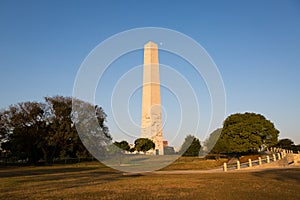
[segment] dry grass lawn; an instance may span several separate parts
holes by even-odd
[[[38,167],[4,168],[0,169],[0,199],[105,199],[257,199],[300,199],[300,168],[295,168],[277,169],[264,171],[242,172],[215,173],[166,175],[158,174],[124,176],[123,173],[118,172],[97,163],[87,163],[83,164],[69,165],[62,166]]]
[[[224,162],[228,162],[228,159],[210,160],[204,160],[200,159],[197,157],[179,157],[177,160],[170,165],[162,169],[163,170],[202,170],[218,168],[222,167]]]

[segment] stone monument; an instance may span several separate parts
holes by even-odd
[[[143,77],[142,100],[142,110],[141,127],[142,137],[151,139],[155,143],[155,147],[154,154],[157,155],[164,155],[163,148],[162,125],[161,103],[160,92],[160,76],[159,72],[158,49],[158,45],[150,41],[144,47],[144,56]]]

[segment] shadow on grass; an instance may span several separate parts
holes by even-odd
[[[118,173],[115,171],[113,171],[108,168],[106,169],[102,169],[98,167],[87,167],[89,166],[84,167],[80,167],[76,166],[72,167],[68,166],[66,167],[62,166],[56,167],[42,167],[34,168],[36,167],[24,168],[22,167],[18,168],[14,168],[10,169],[8,168],[4,170],[0,170],[0,178],[20,177],[25,176],[44,175],[50,175],[59,174],[61,177],[61,174],[76,173],[81,173],[87,172],[93,170],[99,170],[98,174],[99,173],[103,174],[104,172],[105,174],[112,173]]]
[[[287,180],[295,181],[299,183],[300,183],[300,168],[286,168],[282,169],[269,169],[257,172],[250,173],[261,178],[272,179],[274,179],[278,181],[289,181]]]

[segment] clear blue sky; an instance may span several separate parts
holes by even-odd
[[[213,59],[218,67],[223,79],[227,95],[227,115],[238,112],[254,112],[261,113],[274,123],[281,133],[280,138],[290,138],[299,144],[300,140],[300,77],[300,1],[154,1],[36,1],[10,1],[0,0],[0,68],[1,76],[0,89],[1,93],[0,102],[0,107],[5,108],[20,101],[35,100],[40,101],[45,96],[61,95],[71,96],[75,77],[80,65],[89,52],[102,41],[113,35],[126,30],[139,27],[163,27],[179,31],[193,38],[204,47]],[[96,94],[100,104],[109,115],[111,109],[104,102],[106,97]],[[142,64],[142,58],[135,63]],[[168,64],[167,55],[164,61]]]

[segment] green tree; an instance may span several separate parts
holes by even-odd
[[[273,123],[268,120],[263,116],[259,114],[251,113],[246,113],[242,114],[238,113],[229,116],[224,122],[222,131],[220,137],[215,146],[213,150],[214,152],[223,153],[243,153],[256,152],[264,149],[265,148],[273,146],[277,144],[279,132],[275,127]]]
[[[292,150],[296,153],[298,153],[299,150],[300,152],[300,145],[293,145],[292,149],[290,150]]]
[[[274,146],[282,148],[283,149],[293,149],[295,147],[294,142],[290,139],[286,138],[284,139],[280,139],[276,145]]]
[[[114,145],[123,150],[124,151],[129,151],[130,149],[130,147],[128,142],[123,140],[124,141],[118,142],[114,142]]]
[[[151,149],[155,149],[155,145],[153,141],[147,138],[140,138],[136,139],[134,143],[135,145],[135,151],[136,149],[139,153],[141,151],[145,153]]]
[[[183,156],[198,156],[199,154],[200,148],[201,150],[201,145],[199,139],[194,136],[190,135],[188,135],[187,137],[186,135],[185,141],[183,143],[179,152]]]
[[[9,140],[10,135],[11,131],[11,127],[9,121],[9,119],[8,114],[10,113],[6,110],[1,110],[0,113],[0,152],[1,154],[5,152],[10,150],[11,148],[11,142]],[[7,154],[6,152],[5,154]]]
[[[3,111],[0,115],[2,116],[0,121],[2,132],[6,140],[3,145],[4,149],[12,156],[18,159],[26,160],[30,163],[35,163],[42,157],[42,153],[41,148],[44,144],[44,138],[47,132],[46,131],[45,113],[44,109],[46,104],[34,102],[23,102],[15,105],[11,105],[8,110]]]
[[[219,152],[223,149],[226,144],[219,142],[217,146],[216,144],[217,142],[220,136],[221,136],[222,128],[218,128],[220,129],[217,129],[211,133],[208,139],[206,140],[204,144],[205,148],[205,152],[207,153],[212,152],[210,153],[215,153]]]
[[[74,124],[82,142],[87,149],[92,152],[95,157],[98,158],[107,156],[107,146],[112,143],[112,138],[110,134],[106,125],[105,126],[106,115],[101,107],[92,105],[77,99],[73,99],[72,104],[72,111],[71,115],[73,124]]]
[[[47,97],[45,103],[29,102],[19,103],[15,105],[11,105],[8,109],[0,111],[0,137],[1,149],[6,151],[9,155],[19,159],[26,160],[30,163],[35,163],[39,160],[42,159],[49,163],[55,158],[62,157],[70,157],[87,156],[88,154],[77,133],[72,116],[72,98],[68,97],[57,96],[55,97]],[[96,116],[102,135],[105,135],[106,140],[112,140],[104,123],[106,115],[101,108],[79,100],[76,100],[77,104],[83,108],[92,107]],[[95,118],[93,113],[93,117],[87,118],[85,120],[77,123],[86,124],[90,118]]]

